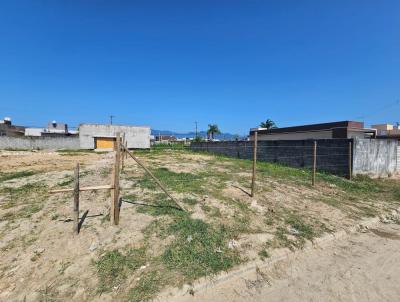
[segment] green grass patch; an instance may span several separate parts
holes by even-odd
[[[258,255],[260,256],[261,260],[264,260],[270,257],[270,256],[267,250],[265,249],[261,249],[263,250],[259,251]]]
[[[57,184],[59,186],[66,186],[71,185],[74,181],[74,176],[66,176],[68,177],[64,177],[66,178],[64,179]]]
[[[393,198],[396,199],[394,200],[400,202],[400,185],[394,188],[392,194],[393,194]]]
[[[185,145],[182,143],[162,143],[160,144],[155,144],[151,146],[151,151],[156,151],[173,150],[188,150],[189,148],[189,146]]]
[[[147,205],[139,205],[137,208],[137,212],[142,213],[148,214],[153,216],[168,215],[179,215],[181,211],[175,203],[175,202],[170,199],[167,195],[163,193],[154,194],[149,198],[145,201],[149,200]]]
[[[99,260],[94,263],[95,265],[99,281],[98,288],[99,292],[106,292],[111,291],[114,286],[118,286],[122,284],[131,273],[136,270],[141,266],[145,264],[146,260],[146,253],[144,248],[137,249],[132,249],[128,250],[126,254],[124,254],[117,250],[109,251],[102,255]]]
[[[39,212],[43,208],[45,199],[48,195],[47,190],[47,186],[41,182],[37,182],[35,183],[29,183],[19,187],[5,187],[1,188],[0,193],[5,194],[5,199],[1,206],[2,209],[10,209],[18,206],[18,210],[11,210],[3,214],[0,218],[1,221],[10,220],[14,220],[20,218],[29,218],[35,213]]]
[[[28,195],[32,193],[42,193],[46,190],[47,186],[42,182],[35,182],[33,183],[28,183],[24,185],[17,187],[4,187],[1,189],[1,193],[4,193],[9,194],[13,196],[19,196],[23,195],[24,196]]]
[[[156,271],[152,271],[142,275],[137,283],[135,287],[130,290],[128,296],[128,301],[132,302],[149,301],[153,299],[159,291],[163,285],[163,280],[160,272]]]
[[[13,179],[21,178],[31,176],[36,174],[39,172],[31,171],[21,171],[17,172],[0,172],[0,182],[7,181]]]
[[[315,237],[316,237],[316,233],[311,225],[307,224],[298,216],[294,214],[290,214],[285,220],[286,224],[290,225],[290,227],[298,231],[299,233],[295,236],[311,240]]]
[[[198,200],[194,198],[186,197],[185,199],[184,197],[181,201],[186,204],[193,206],[197,204],[198,202]]]
[[[179,173],[173,172],[166,168],[158,168],[152,170],[153,174],[166,186],[169,190],[181,193],[187,192],[198,193],[204,192],[202,185],[203,182],[201,177],[197,175],[183,172]],[[154,190],[158,188],[158,187],[154,180],[150,176],[146,174],[142,179],[138,181],[138,185],[142,187],[150,190]]]
[[[268,248],[274,248],[285,247],[291,250],[298,248],[303,248],[307,240],[312,240],[323,232],[325,231],[329,231],[324,224],[317,221],[313,221],[313,223],[306,223],[301,217],[294,213],[282,213],[286,217],[283,219],[284,224],[277,227],[274,235],[274,239],[268,241],[265,245]]]
[[[187,216],[183,217],[171,224],[168,231],[176,236],[176,240],[167,248],[162,256],[162,260],[165,266],[172,270],[178,270],[186,277],[187,281],[192,281],[200,277],[215,274],[221,271],[226,271],[234,265],[240,262],[240,257],[237,251],[229,249],[227,245],[228,240],[232,238],[232,234],[225,226],[214,227],[198,219],[192,219]]]

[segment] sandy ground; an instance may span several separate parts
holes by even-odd
[[[278,301],[400,301],[400,288],[399,284],[400,274],[400,225],[394,224],[380,224],[364,233],[354,233],[350,237],[337,241],[322,249],[313,249],[308,252],[301,253],[294,259],[282,261],[269,268],[257,272],[253,271],[228,281],[195,293],[173,298],[168,298],[169,301],[181,302],[186,301]]]
[[[98,294],[98,279],[94,264],[106,251],[141,247],[145,239],[143,232],[157,217],[138,212],[135,204],[123,203],[119,226],[112,226],[106,218],[110,205],[110,193],[106,191],[86,191],[81,194],[81,218],[85,211],[89,210],[78,237],[72,233],[71,213],[73,200],[71,194],[48,194],[47,190],[71,187],[72,183],[60,185],[73,176],[73,169],[78,161],[81,165],[81,186],[110,184],[113,154],[78,153],[64,154],[57,152],[0,151],[0,162],[1,172],[34,171],[34,175],[7,180],[0,183],[0,188],[19,188],[28,184],[43,183],[47,189],[36,194],[34,189],[12,199],[9,194],[0,193],[0,301],[125,301],[127,289],[133,288],[141,270],[128,276],[122,287],[116,287],[110,292]],[[400,260],[400,227],[396,225],[384,225],[381,230],[397,234],[384,237],[379,232],[354,235],[349,242],[340,242],[331,249],[317,250],[299,256],[295,261],[281,263],[269,271],[249,274],[202,292],[195,292],[194,297],[187,295],[176,297],[176,301],[304,301],[311,300],[376,301],[400,297],[395,281],[400,277],[400,268],[394,264]],[[249,262],[259,259],[258,252],[265,242],[273,237],[274,227],[263,223],[265,217],[275,217],[274,223],[287,210],[294,210],[310,218],[310,223],[316,220],[322,221],[334,232],[338,226],[346,228],[358,223],[341,208],[336,208],[318,201],[321,197],[335,197],[342,191],[322,183],[314,188],[287,183],[271,178],[257,182],[260,193],[252,200],[240,187],[241,183],[235,178],[221,193],[230,197],[229,203],[211,195],[202,197],[196,205],[192,206],[192,217],[211,222],[217,219],[203,211],[202,205],[220,209],[221,214],[217,221],[231,222],[238,211],[237,202],[249,206],[249,225],[252,232],[244,233],[237,238],[242,252]],[[150,167],[164,167],[177,172],[226,171],[223,163],[215,167],[210,157],[205,155],[158,153],[139,156]],[[121,179],[122,195],[137,199],[145,197],[148,192],[137,186],[135,179],[143,178],[144,172],[131,160],[127,160]],[[149,258],[159,256],[168,242],[154,240],[148,250]],[[239,169],[235,174],[249,180],[251,175]],[[177,199],[191,194],[173,192]],[[32,209],[32,215],[25,216],[24,208]],[[376,207],[388,204],[376,201]]]

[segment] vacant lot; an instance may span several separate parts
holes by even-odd
[[[361,219],[389,213],[400,205],[400,186],[398,180],[357,178],[352,181],[330,175],[317,174],[317,186],[311,187],[310,172],[261,162],[258,166],[256,198],[248,196],[251,174],[251,162],[210,155],[178,151],[159,150],[135,152],[178,200],[182,202],[188,211],[183,212],[176,209],[174,203],[169,200],[131,159],[127,159],[121,177],[121,183],[123,200],[119,227],[109,223],[110,194],[106,191],[86,192],[81,193],[81,214],[89,210],[78,236],[72,234],[72,197],[70,193],[48,194],[49,189],[72,187],[75,162],[81,162],[81,186],[110,184],[113,153],[98,154],[91,152],[26,152],[0,151],[0,258],[0,300],[52,301],[65,299],[81,301],[103,300],[140,301],[153,298],[165,288],[182,286],[204,276],[211,276],[245,262],[269,257],[271,251],[278,248],[299,249],[308,241],[323,234],[353,225]]]

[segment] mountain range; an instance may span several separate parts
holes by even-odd
[[[169,135],[174,136],[178,138],[195,138],[196,134],[197,133],[193,132],[180,133],[168,130],[163,130],[151,129],[151,135]],[[228,133],[223,133],[219,134],[215,134],[214,137],[215,139],[224,140],[232,140],[236,138],[237,137],[241,138],[245,138],[245,136],[241,135],[234,134]],[[205,131],[199,131],[198,134],[199,137],[206,138],[207,136],[207,132]]]

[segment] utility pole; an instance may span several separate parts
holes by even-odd
[[[195,139],[199,138],[198,137],[198,132],[197,121],[195,121]]]
[[[113,115],[108,116],[110,117],[110,123],[112,126],[113,122],[113,118],[116,116]]]

